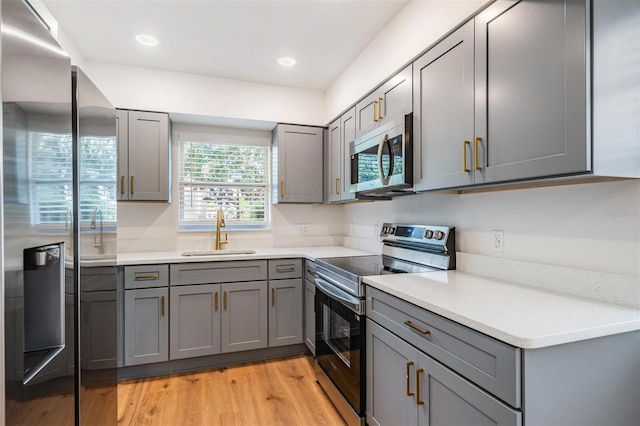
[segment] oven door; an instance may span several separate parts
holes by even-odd
[[[316,278],[316,359],[318,364],[360,417],[364,417],[364,402],[365,394],[364,390],[365,354],[364,338],[365,334],[365,316],[361,308],[363,301],[348,295],[320,278]]]

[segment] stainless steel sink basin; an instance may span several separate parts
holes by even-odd
[[[210,256],[233,255],[252,254],[256,254],[255,250],[239,249],[231,249],[227,250],[219,250],[197,251],[193,251],[183,252],[181,256]]]

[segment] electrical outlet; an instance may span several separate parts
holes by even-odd
[[[300,224],[300,233],[304,235],[308,234],[309,230],[309,225],[307,224]]]
[[[492,235],[492,241],[491,245],[492,251],[502,253],[504,250],[504,231],[500,230],[493,230],[491,231]]]

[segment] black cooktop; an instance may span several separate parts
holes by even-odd
[[[369,255],[367,256],[340,257],[316,259],[317,264],[335,272],[341,275],[344,273],[350,274],[356,277],[379,275],[383,272],[383,260],[381,255]]]

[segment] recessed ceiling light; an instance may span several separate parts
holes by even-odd
[[[278,63],[283,66],[288,66],[286,67],[292,66],[296,64],[296,60],[294,58],[288,57],[282,57],[278,59]]]
[[[143,34],[139,34],[135,36],[135,37],[138,42],[146,46],[154,46],[158,45],[159,41],[154,37],[149,35]]]

